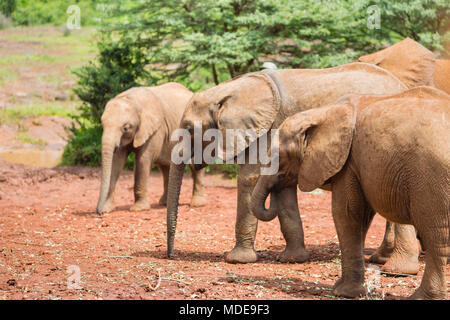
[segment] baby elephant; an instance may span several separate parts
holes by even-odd
[[[134,189],[135,203],[130,210],[135,211],[149,209],[148,196],[148,182],[150,170],[153,163],[159,166],[162,172],[164,180],[164,193],[159,201],[162,206],[166,204],[171,152],[170,136],[178,126],[183,113],[193,93],[182,85],[175,83],[168,83],[160,86],[132,88],[120,94],[108,102],[101,119],[103,128],[102,143],[102,176],[100,194],[97,206],[97,213],[102,214],[114,210],[113,197],[114,191],[117,180],[130,152],[135,152]],[[200,206],[205,204],[203,190],[203,170],[198,171],[192,170],[194,183],[191,206]]]
[[[286,119],[279,129],[279,151],[280,169],[277,175],[260,177],[252,195],[252,210],[257,218],[267,221],[279,214],[279,219],[297,219],[284,210],[277,212],[277,202],[284,201],[296,202],[295,193],[290,193],[292,199],[286,199],[286,190],[290,190],[298,184],[300,189],[307,192],[319,187],[332,188],[332,211],[342,254],[342,277],[334,285],[334,294],[348,297],[354,297],[365,294],[364,283],[364,265],[363,252],[365,236],[375,212],[395,223],[414,225],[426,248],[426,266],[421,285],[410,299],[441,299],[446,297],[445,269],[450,250],[450,104],[450,96],[439,90],[429,87],[419,87],[393,96],[349,96],[331,105],[296,114]],[[264,201],[271,193],[271,208],[265,209]]]

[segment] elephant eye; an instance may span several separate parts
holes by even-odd
[[[217,110],[221,108],[224,104],[231,96],[227,96],[225,97],[218,102],[216,106],[217,108]]]
[[[125,124],[123,127],[123,132],[127,132],[132,129],[132,125],[130,124]]]

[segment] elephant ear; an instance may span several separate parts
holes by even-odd
[[[382,68],[389,71],[398,78],[409,88],[425,85],[434,85],[433,80],[433,76],[435,68],[435,61],[434,54],[417,42],[409,38],[407,38],[393,45],[375,53],[360,57],[358,61],[377,65]]]
[[[139,88],[140,92],[133,96],[133,104],[134,104],[139,117],[139,125],[133,141],[133,145],[136,149],[141,146],[160,128],[164,121],[164,108],[165,110],[164,102],[148,88]]]
[[[214,116],[218,128],[221,132],[225,141],[227,129],[234,129],[233,133],[239,137],[235,141],[241,140],[241,144],[232,143],[234,147],[232,154],[226,153],[226,159],[229,159],[239,154],[258,138],[264,135],[267,131],[271,129],[279,111],[281,102],[278,88],[272,79],[273,77],[261,72],[240,77],[222,84],[223,88],[219,96],[215,100],[217,101],[218,109]]]
[[[301,117],[301,121],[297,125],[301,128],[303,136],[303,146],[300,147],[303,151],[298,177],[298,185],[301,190],[307,192],[311,191],[325,184],[327,180],[339,172],[342,168],[347,160],[350,151],[356,118],[356,110],[351,103],[343,103],[336,104],[305,112],[305,116],[301,116],[303,113],[296,115]]]

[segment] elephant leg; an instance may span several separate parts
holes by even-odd
[[[413,275],[417,274],[419,270],[419,264],[418,260],[419,254],[419,247],[414,226],[410,225],[403,225],[395,223],[394,226],[395,240],[392,254],[388,260],[381,269],[382,271],[390,273],[410,274]]]
[[[225,261],[229,263],[249,263],[257,261],[257,255],[254,249],[254,245],[257,229],[257,219],[250,210],[251,194],[259,176],[260,165],[254,165],[246,164],[240,166],[240,172],[238,178],[238,194],[237,213],[235,229],[236,243],[232,251],[228,252],[225,256]]]
[[[385,272],[391,273],[410,274],[414,275],[418,273],[419,267],[418,259],[419,253],[419,248],[414,227],[409,225],[401,225],[387,221],[385,235],[382,243],[375,253],[369,258],[369,262],[375,263],[384,264],[381,270]]]
[[[206,205],[206,202],[204,194],[204,169],[196,170],[191,165],[191,169],[193,180],[193,187],[192,198],[190,204],[191,207],[200,207]]]
[[[286,241],[286,249],[278,256],[278,260],[282,262],[304,262],[308,260],[309,255],[305,248],[303,228],[298,207],[297,194],[297,188],[296,187],[286,188],[276,194],[277,199],[277,203],[281,206],[279,215],[278,216],[280,223],[281,230]]]
[[[159,204],[163,206],[166,206],[167,204],[168,184],[169,176],[170,166],[165,166],[161,165],[159,167],[163,175],[164,187],[163,195],[161,197],[159,201]]]
[[[420,219],[414,218],[415,224],[417,220],[418,231],[426,248],[425,256],[426,264],[424,273],[421,284],[417,291],[408,298],[413,299],[446,299],[447,289],[445,274],[447,260],[450,253],[450,242],[448,218],[448,208],[444,208],[439,216],[439,219],[433,218],[431,220],[429,215],[423,214]],[[445,220],[447,223],[441,223]]]
[[[386,227],[384,237],[382,243],[375,253],[369,258],[369,262],[374,263],[381,264],[385,264],[388,260],[392,254],[394,248],[395,238],[394,223],[390,222],[391,221],[386,221]]]
[[[336,183],[333,182],[332,207],[333,217],[339,240],[342,257],[342,276],[334,286],[334,294],[341,296],[353,298],[363,295],[367,292],[364,287],[364,259],[363,255],[364,241],[368,229],[375,213],[366,201],[358,183],[356,177],[346,175],[338,179]]]
[[[127,158],[130,153],[128,149],[122,147],[115,152],[113,156],[111,176],[110,184],[107,198],[103,207],[103,212],[108,212],[112,211],[115,207],[114,202],[114,193],[116,184],[122,170],[125,164]]]
[[[134,178],[135,179],[134,190],[135,203],[131,206],[130,210],[133,211],[147,210],[150,208],[148,200],[148,182],[150,173],[151,165],[151,161],[149,152],[144,152],[146,148],[143,148],[137,152],[136,151]]]

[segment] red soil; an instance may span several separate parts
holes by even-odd
[[[0,299],[336,299],[332,294],[332,286],[340,274],[340,258],[336,234],[330,211],[330,193],[324,191],[320,194],[299,193],[299,203],[305,230],[305,240],[312,259],[305,264],[281,264],[276,261],[276,255],[285,247],[277,220],[259,224],[256,246],[260,259],[256,264],[232,265],[224,262],[223,253],[233,248],[236,201],[236,182],[214,175],[207,175],[206,184],[207,206],[191,209],[188,205],[193,184],[190,176],[186,175],[182,190],[176,241],[176,259],[168,260],[165,255],[166,239],[165,208],[156,204],[162,192],[162,176],[158,173],[152,173],[150,198],[151,210],[136,213],[128,211],[133,199],[133,178],[131,172],[125,172],[119,180],[116,191],[117,210],[100,217],[94,212],[99,189],[99,169],[83,168],[63,168],[37,169],[0,162]],[[413,293],[420,283],[424,265],[421,255],[421,270],[418,276],[402,277],[379,276],[380,285],[365,298],[403,298]],[[367,236],[366,247],[376,248],[381,242],[385,220],[377,215]],[[68,289],[67,280],[72,273],[68,269],[72,264],[80,268],[82,290]],[[159,269],[162,279],[159,288],[153,291],[150,286],[155,286]],[[377,278],[366,272],[366,278],[376,284]],[[447,279],[450,279],[450,267],[447,266]]]

